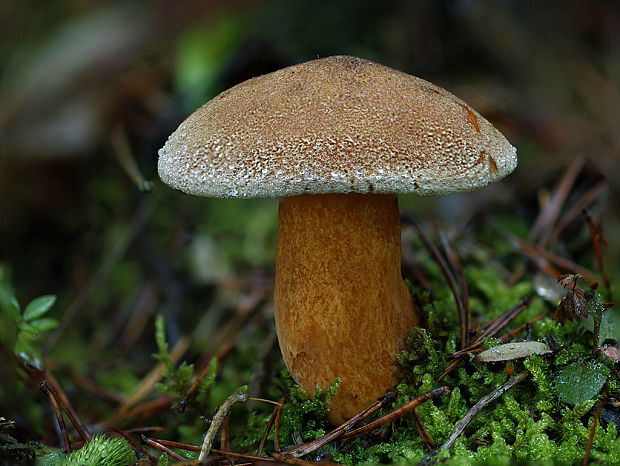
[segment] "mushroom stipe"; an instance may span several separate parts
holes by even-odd
[[[337,395],[333,398],[329,418],[332,423],[340,424],[385,393],[398,382],[396,354],[402,350],[408,335],[419,322],[409,291],[401,278],[401,239],[397,198],[392,194],[345,194],[302,195],[282,199],[280,203],[276,268],[275,311],[277,333],[285,363],[303,389],[312,394],[316,385],[327,388],[337,377],[342,379]]]

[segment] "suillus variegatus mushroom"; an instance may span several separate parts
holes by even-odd
[[[442,88],[407,74],[358,57],[336,56],[304,63],[245,81],[221,93],[190,116],[175,130],[159,153],[159,174],[164,183],[191,195],[221,197],[272,197],[280,199],[276,269],[275,314],[278,337],[285,363],[298,383],[311,395],[317,385],[325,390],[336,377],[343,379],[327,417],[333,424],[342,422],[388,391],[398,380],[396,357],[419,318],[401,275],[401,245],[397,195],[402,193],[443,194],[478,189],[509,174],[517,165],[516,151],[498,130],[464,102]]]

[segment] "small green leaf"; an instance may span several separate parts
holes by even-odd
[[[23,318],[27,321],[31,321],[36,319],[42,316],[52,307],[56,300],[56,295],[44,295],[33,300],[27,305],[24,311]]]
[[[33,321],[29,323],[31,326],[37,330],[37,333],[43,333],[55,329],[58,325],[58,320],[51,318],[42,318]]]
[[[40,332],[38,328],[30,322],[29,322],[21,321],[23,322],[19,322],[18,327],[21,332],[29,334],[32,337],[36,337],[38,336]]]
[[[39,350],[32,345],[30,340],[23,333],[19,333],[14,348],[14,355],[20,360],[22,364],[30,368],[36,369],[40,371],[44,371],[46,367],[43,357]]]
[[[574,362],[561,370],[555,381],[555,387],[560,399],[567,403],[575,405],[589,400],[598,395],[604,384],[607,379],[607,370],[602,364],[594,362],[590,363]]]

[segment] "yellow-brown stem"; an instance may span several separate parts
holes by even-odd
[[[408,335],[419,320],[414,310],[409,292],[401,277],[401,247],[398,205],[396,196],[377,194],[329,194],[325,195],[304,195],[286,198],[280,201],[276,270],[275,313],[278,337],[285,363],[295,379],[308,394],[313,395],[316,385],[325,390],[336,377],[343,379],[337,395],[332,401],[328,419],[335,424],[341,423],[380,397],[397,382],[398,368],[395,356],[403,347]]]

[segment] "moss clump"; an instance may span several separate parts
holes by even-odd
[[[46,448],[43,453],[37,460],[37,465],[42,466],[58,466],[62,465],[71,466],[128,466],[136,463],[136,456],[133,450],[125,440],[119,437],[115,437],[109,438],[102,435],[98,435],[93,437],[91,441],[87,443],[81,448],[67,455],[60,450]]]

